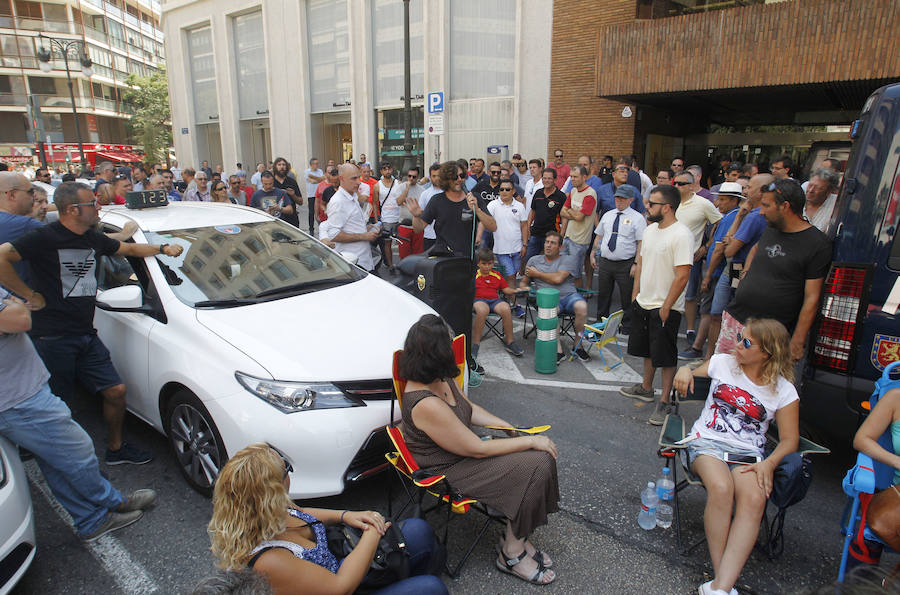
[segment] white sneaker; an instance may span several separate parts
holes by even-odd
[[[698,590],[699,595],[731,595],[731,593],[718,589],[713,589],[711,585],[712,581],[708,581],[700,586]],[[732,593],[737,593],[732,588]]]

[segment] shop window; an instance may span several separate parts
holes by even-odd
[[[29,84],[32,94],[43,95],[56,95],[57,91],[55,79],[48,77],[43,77],[29,76],[28,79]]]

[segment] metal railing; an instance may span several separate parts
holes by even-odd
[[[650,0],[652,1],[639,3],[637,18],[642,19],[655,19],[667,17],[728,9],[757,4],[765,4],[767,0]]]

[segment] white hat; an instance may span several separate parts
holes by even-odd
[[[745,198],[742,192],[742,187],[739,183],[735,182],[723,182],[720,186],[716,194],[720,195],[733,196],[739,198]]]

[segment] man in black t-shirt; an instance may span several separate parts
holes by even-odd
[[[293,203],[292,208],[283,210],[281,215],[281,219],[299,228],[299,217],[298,213],[299,207],[303,204],[303,200],[298,182],[290,174],[290,164],[282,157],[278,157],[274,162],[273,170],[274,180],[274,187],[287,193]]]
[[[492,162],[489,166],[487,179],[478,182],[470,192],[480,201],[483,201],[486,210],[486,205],[492,201],[500,198],[500,193],[499,189],[502,170],[501,166],[499,162]],[[493,249],[493,234],[489,231],[484,231],[483,226],[479,226],[479,231],[476,235],[476,243],[488,249]]]
[[[54,394],[64,399],[73,397],[76,381],[93,394],[100,393],[103,398],[103,414],[108,428],[106,464],[144,464],[152,459],[151,454],[122,441],[122,427],[126,406],[126,389],[112,364],[109,353],[93,327],[95,297],[97,288],[97,264],[100,256],[118,255],[142,258],[159,254],[175,257],[184,251],[180,245],[150,245],[120,242],[97,231],[94,226],[99,220],[99,208],[89,186],[68,181],[56,189],[53,199],[59,214],[58,221],[27,233],[12,242],[0,245],[0,283],[16,294],[24,297],[29,308],[34,311],[31,332],[32,341],[51,374],[50,384]],[[31,270],[31,287],[21,280],[12,265],[23,260],[27,261]]]
[[[531,257],[543,253],[545,236],[550,231],[559,231],[559,214],[566,200],[566,195],[557,188],[555,183],[557,174],[556,170],[552,168],[543,168],[541,181],[543,186],[534,192],[530,205],[529,218],[530,235],[524,262],[528,262]]]
[[[805,342],[815,316],[824,280],[831,262],[831,244],[824,234],[802,218],[805,195],[799,183],[791,179],[777,180],[763,189],[760,211],[769,224],[747,257],[742,278],[733,299],[723,312],[722,325],[715,353],[731,353],[737,342],[736,336],[748,318],[771,318],[782,322],[792,335],[790,344],[793,361],[799,361],[803,355]]]

